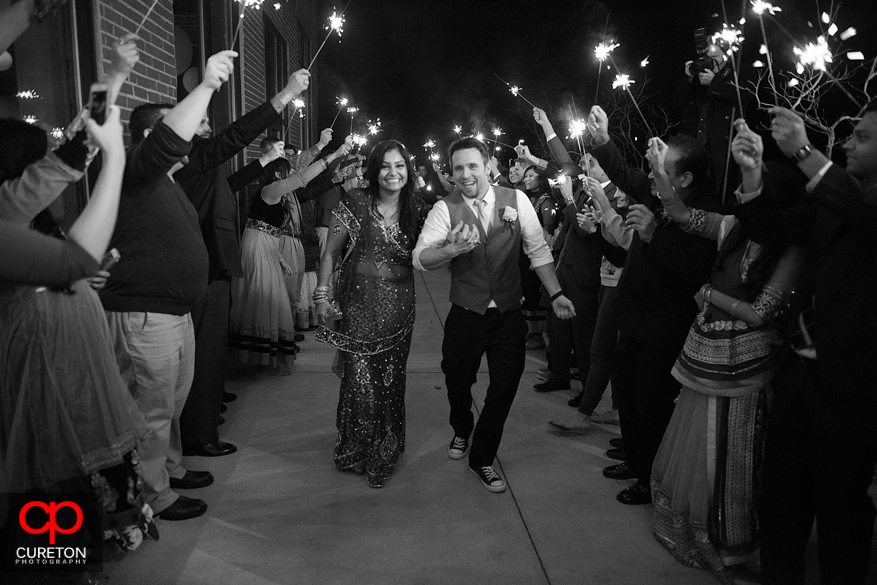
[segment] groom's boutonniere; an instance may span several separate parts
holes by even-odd
[[[517,210],[512,207],[508,206],[503,209],[503,213],[501,218],[503,221],[505,226],[510,226],[514,224],[518,217]]]

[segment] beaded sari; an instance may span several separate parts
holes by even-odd
[[[343,370],[337,414],[337,435],[334,456],[336,466],[343,470],[364,465],[370,485],[378,486],[390,476],[405,446],[405,411],[406,369],[415,315],[415,294],[411,252],[416,244],[417,234],[412,238],[402,232],[398,223],[388,227],[372,208],[371,199],[366,193],[356,190],[345,196],[332,213],[348,231],[350,251],[340,271],[335,294],[343,315],[332,330],[321,326],[316,338],[341,350]],[[427,211],[424,205],[418,212],[418,233],[423,224]]]
[[[787,303],[801,262],[797,249],[787,249],[766,285],[754,300],[746,296],[747,271],[761,250],[749,240],[728,255],[722,269],[714,269],[710,282],[715,290],[748,302],[765,323],[756,328],[708,303],[695,319],[672,373],[683,386],[671,420],[653,464],[651,486],[655,507],[653,529],[656,538],[683,564],[709,570],[722,582],[730,582],[739,574],[758,570],[758,525],[755,507],[759,489],[769,383],[781,364],[782,350],[780,338],[772,321]],[[732,229],[740,229],[734,217],[727,217],[718,240]]]

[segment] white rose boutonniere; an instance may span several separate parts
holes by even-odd
[[[518,213],[516,209],[512,207],[508,206],[503,209],[502,219],[505,225],[510,226],[514,224],[518,217]]]

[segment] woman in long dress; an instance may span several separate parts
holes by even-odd
[[[748,239],[735,218],[688,208],[672,192],[662,165],[653,160],[653,168],[661,197],[670,218],[685,224],[685,231],[718,240],[718,255],[710,282],[704,285],[695,299],[701,308],[672,372],[682,386],[674,413],[653,464],[651,486],[655,508],[653,528],[656,538],[683,564],[709,570],[723,583],[758,571],[758,525],[756,511],[770,383],[783,357],[781,338],[774,321],[784,309],[796,283],[804,256],[797,247],[763,247]],[[761,141],[754,133],[741,128],[731,150],[744,173],[742,192],[752,192],[761,187]],[[650,154],[658,156],[662,143],[654,144]]]
[[[243,277],[233,277],[231,287],[233,304],[230,319],[228,344],[231,358],[239,362],[262,366],[262,372],[272,375],[291,375],[298,347],[295,341],[294,316],[284,276],[292,274],[293,269],[283,257],[280,240],[284,227],[291,221],[301,222],[299,218],[291,218],[288,210],[299,204],[288,205],[284,198],[294,196],[293,191],[306,185],[327,168],[332,160],[347,153],[351,145],[345,143],[334,153],[313,163],[300,173],[294,170],[287,159],[277,159],[266,167],[266,177],[251,204],[245,231],[241,243],[241,259]]]
[[[92,191],[92,198],[66,235],[55,228],[56,240],[29,238],[34,248],[22,249],[13,255],[4,248],[0,285],[0,434],[0,492],[11,494],[6,511],[10,513],[0,537],[25,546],[38,546],[41,541],[18,530],[17,513],[24,504],[36,498],[67,498],[73,493],[87,496],[77,502],[87,509],[85,529],[76,535],[84,538],[89,565],[99,558],[105,541],[115,542],[118,551],[134,550],[142,541],[145,532],[157,538],[150,507],[146,503],[135,444],[149,432],[113,356],[113,342],[101,303],[83,276],[94,274],[113,232],[126,159],[118,108],[110,106],[104,126],[88,121],[88,137],[103,150],[103,167]],[[4,162],[0,171],[0,225],[23,229],[69,185],[82,177],[85,163],[84,133],[77,135],[56,151],[40,159],[48,144],[43,130],[16,120],[0,120],[0,151]],[[83,260],[79,269],[58,269],[74,256]],[[70,252],[52,258],[48,251],[66,249]]]
[[[388,479],[405,447],[405,409],[406,369],[415,314],[415,293],[411,254],[428,211],[425,203],[414,194],[414,172],[408,152],[401,143],[390,140],[375,145],[367,164],[368,190],[357,189],[345,195],[334,210],[326,248],[320,263],[317,289],[314,296],[320,321],[326,325],[317,332],[317,340],[331,344],[341,351],[343,370],[337,414],[337,435],[334,458],[337,468],[367,474],[369,485],[378,489]],[[334,268],[343,254],[343,262],[334,292],[329,287]],[[334,310],[330,302],[333,296],[341,310],[340,318],[333,320]]]

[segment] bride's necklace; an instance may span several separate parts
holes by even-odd
[[[377,205],[377,210],[380,216],[386,220],[390,220],[395,217],[398,212],[398,202],[386,204],[380,200]]]

